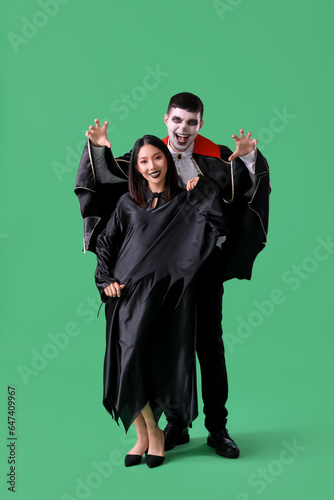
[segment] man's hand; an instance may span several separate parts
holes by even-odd
[[[186,187],[188,191],[193,189],[196,185],[199,179],[199,176],[198,176],[194,178],[189,180],[187,183],[187,187]]]
[[[240,138],[235,134],[232,135],[232,138],[235,140],[236,144],[236,148],[235,152],[228,158],[229,162],[238,157],[244,156],[248,154],[254,150],[258,142],[257,139],[255,139],[251,140],[251,132],[247,132],[247,137],[245,137],[245,134],[244,129],[240,129]]]
[[[122,289],[126,286],[123,284],[124,285],[120,285],[116,282],[113,282],[115,283],[112,283],[106,287],[104,289],[105,294],[110,297],[120,297],[121,293],[121,289]]]
[[[91,141],[94,146],[100,147],[105,146],[111,148],[111,144],[108,139],[107,137],[107,133],[108,121],[105,121],[102,128],[98,119],[93,120],[95,121],[96,127],[92,126],[93,125],[90,126],[88,131],[86,131],[86,135]]]

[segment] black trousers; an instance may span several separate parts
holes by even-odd
[[[225,407],[228,395],[228,384],[223,341],[222,336],[222,308],[223,286],[222,257],[217,246],[203,265],[195,277],[196,310],[197,318],[196,349],[201,371],[202,391],[206,427],[210,432],[225,428],[228,413]],[[166,412],[167,422],[179,420],[177,415],[172,412]]]
[[[195,289],[197,304],[196,310],[197,316],[196,349],[201,371],[202,391],[206,428],[211,432],[225,427],[228,412],[225,407],[228,395],[228,383],[222,334],[222,309],[223,287],[222,256],[217,246],[199,271],[195,279]]]

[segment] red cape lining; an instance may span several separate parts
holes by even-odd
[[[196,137],[195,142],[193,153],[201,155],[213,157],[220,158],[221,155],[219,146],[210,140],[198,134]],[[168,136],[163,139],[163,142],[167,145],[169,137],[170,136]]]

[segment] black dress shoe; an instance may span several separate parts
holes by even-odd
[[[207,444],[215,449],[215,453],[223,457],[230,458],[238,458],[240,454],[240,451],[237,445],[232,439],[229,435],[227,429],[223,429],[210,433],[207,439]]]
[[[169,422],[164,430],[165,442],[165,451],[168,451],[172,449],[177,445],[185,444],[189,442],[190,440],[189,432],[187,427],[185,428],[181,425],[174,422]]]
[[[146,456],[146,463],[149,468],[154,468],[161,465],[164,461],[165,457],[164,456],[160,456],[148,454]]]

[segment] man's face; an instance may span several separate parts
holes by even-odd
[[[167,116],[167,113],[164,118],[165,123],[168,129],[169,137],[172,148],[176,151],[185,152],[193,143],[197,135],[203,124],[203,120],[201,120],[199,113],[189,111],[179,108],[172,108]]]

